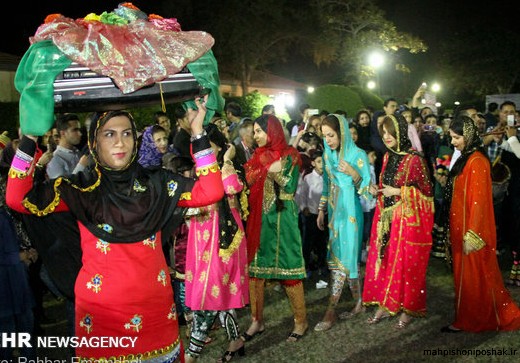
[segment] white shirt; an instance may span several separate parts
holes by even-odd
[[[323,189],[323,175],[318,174],[314,169],[312,172],[308,174],[303,178],[302,187],[302,199],[301,197],[302,205],[300,206],[300,210],[303,210],[304,208],[308,208],[309,212],[313,214],[318,214],[318,208]]]

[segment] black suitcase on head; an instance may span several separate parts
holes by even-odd
[[[203,90],[190,71],[186,67],[180,72],[152,85],[141,88],[131,93],[123,94],[110,77],[99,75],[88,68],[77,63],[73,63],[57,76],[54,82],[54,103],[56,112],[81,112],[117,110],[132,107],[152,105],[156,104],[181,102],[195,97],[202,94]]]

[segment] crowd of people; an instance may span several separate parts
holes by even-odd
[[[84,123],[74,114],[57,115],[55,127],[42,136],[24,135],[12,141],[2,133],[0,220],[2,224],[1,272],[12,276],[0,284],[0,322],[10,331],[36,332],[38,297],[30,282],[28,267],[38,262],[48,288],[67,301],[68,334],[80,337],[105,336],[137,336],[137,345],[127,348],[78,348],[74,354],[85,359],[138,356],[155,362],[197,361],[215,324],[224,328],[229,342],[218,362],[227,362],[245,354],[246,344],[265,331],[264,298],[266,283],[276,282],[285,289],[295,323],[287,333],[287,341],[297,343],[309,329],[303,280],[314,274],[327,281],[329,296],[323,317],[312,329],[318,333],[331,329],[338,318],[347,319],[368,311],[367,325],[398,315],[395,327],[402,330],[427,313],[426,273],[430,256],[445,259],[452,267],[455,290],[454,320],[439,329],[445,333],[520,329],[520,310],[505,287],[520,286],[520,250],[517,217],[520,213],[520,143],[517,137],[518,116],[513,101],[488,107],[496,113],[480,114],[475,106],[460,106],[453,115],[438,115],[434,109],[419,106],[424,90],[419,87],[410,104],[401,104],[394,98],[385,99],[383,110],[362,109],[351,119],[342,111],[315,110],[306,104],[299,106],[299,116],[288,122],[277,118],[273,105],[265,105],[259,118],[247,117],[238,103],[230,102],[206,124],[206,98],[195,99],[195,108],[175,108],[173,123],[165,112],[157,112],[149,125],[138,131],[131,114],[123,110],[89,114]],[[510,251],[514,257],[509,278],[504,283],[496,256]],[[336,309],[345,286],[350,290],[355,307],[338,314]],[[239,328],[238,309],[250,315],[250,326]],[[188,344],[183,345],[178,324],[186,323]],[[35,357],[35,351],[19,351],[22,356]],[[13,352],[5,351],[0,358],[12,357]]]

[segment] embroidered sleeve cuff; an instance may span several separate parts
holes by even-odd
[[[30,169],[33,161],[33,156],[36,151],[36,143],[32,140],[24,136],[21,141],[12,162],[10,171],[9,173],[11,177],[18,177],[22,178],[26,176]]]
[[[318,208],[319,210],[326,211],[327,208],[328,198],[324,196],[323,195],[320,199],[319,205]]]
[[[196,176],[204,175],[208,175],[209,172],[215,172],[219,170],[218,164],[216,158],[216,156],[211,148],[207,148],[197,152],[198,153],[194,153],[195,162],[196,166]]]
[[[468,245],[472,251],[478,251],[487,245],[486,244],[485,242],[478,234],[471,230],[468,230],[464,236],[463,241],[464,239],[464,243]]]
[[[289,182],[291,180],[291,176],[287,176],[280,172],[274,173],[269,172],[268,174],[276,183],[282,187],[286,186]]]

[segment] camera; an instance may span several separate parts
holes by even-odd
[[[515,116],[513,115],[507,115],[507,126],[515,126]]]
[[[308,116],[318,115],[319,114],[319,110],[317,109],[309,109],[307,115],[308,113]]]

